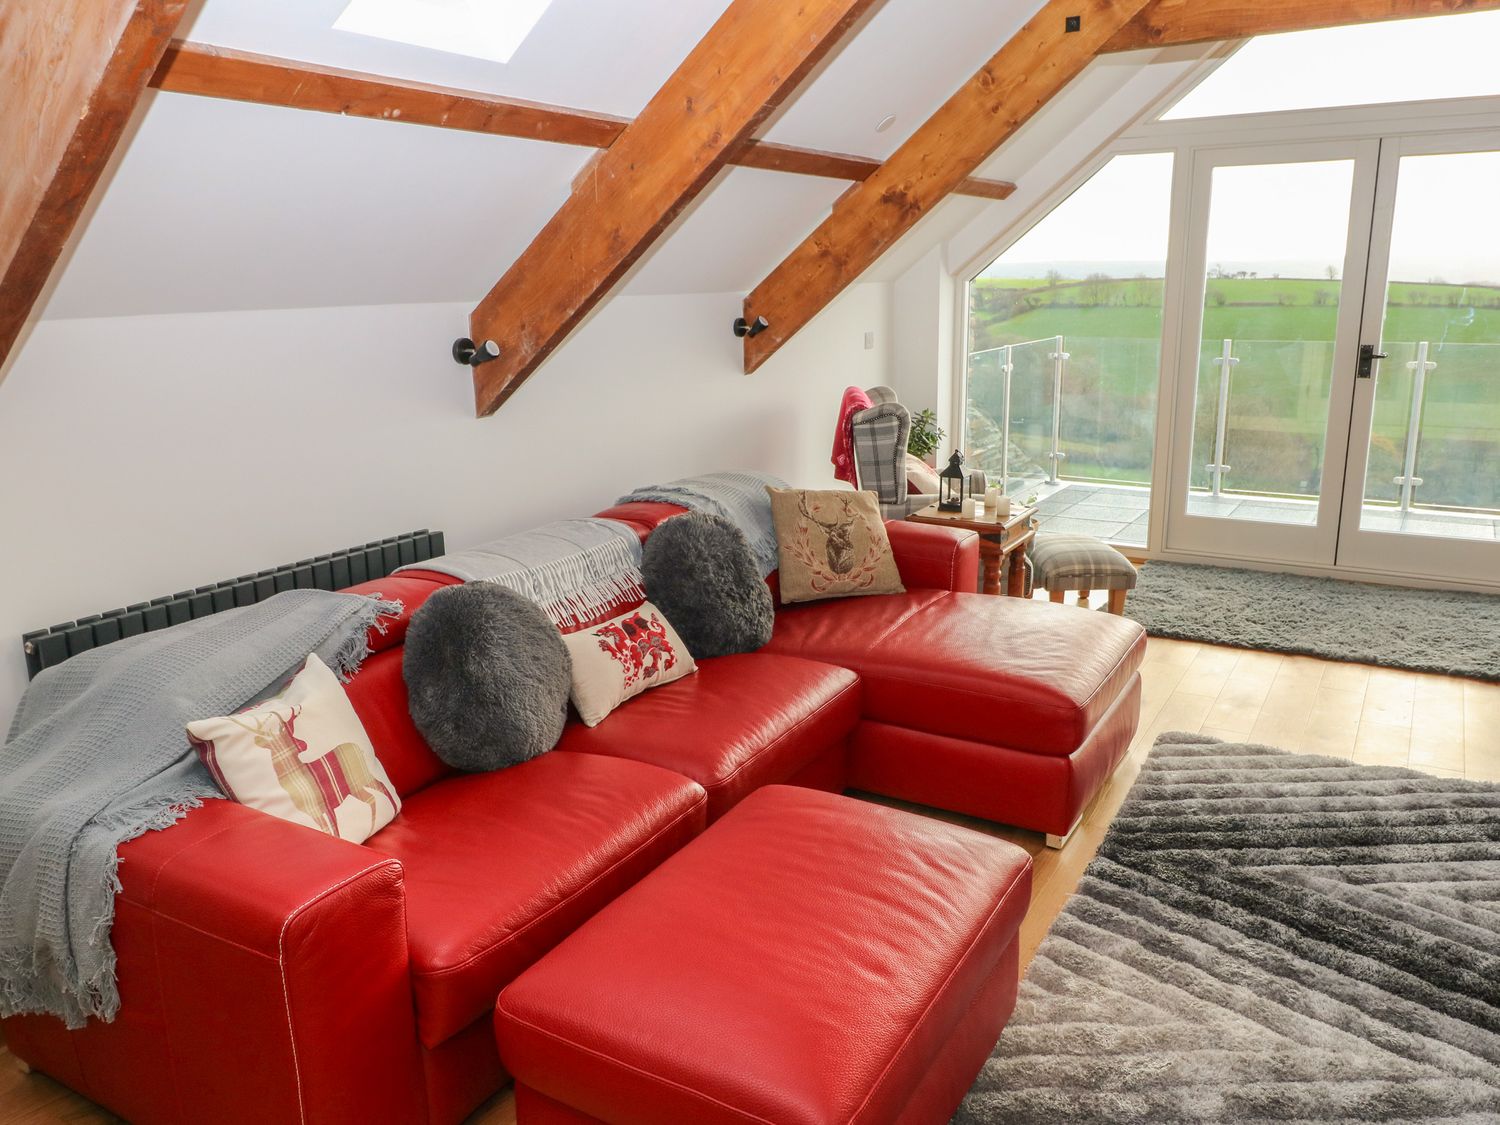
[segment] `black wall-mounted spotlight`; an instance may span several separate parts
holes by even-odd
[[[742,316],[735,319],[733,325],[734,336],[741,338],[748,336],[753,338],[770,327],[769,322],[764,316],[758,316],[752,323]]]
[[[500,354],[500,347],[494,340],[487,340],[477,345],[471,338],[457,338],[452,345],[452,355],[455,361],[461,364],[476,367],[497,358]]]

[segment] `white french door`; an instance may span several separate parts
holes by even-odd
[[[1428,135],[1195,149],[1189,171],[1185,262],[1178,299],[1175,384],[1165,543],[1169,552],[1470,581],[1500,581],[1500,334],[1500,223],[1488,211],[1500,188],[1500,137]]]
[[[1373,217],[1374,238],[1367,272],[1361,344],[1376,355],[1369,378],[1356,379],[1336,563],[1345,567],[1477,582],[1500,582],[1500,395],[1500,220],[1491,209],[1500,196],[1500,132],[1462,135],[1386,137],[1382,142]]]

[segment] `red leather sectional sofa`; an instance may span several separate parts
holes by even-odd
[[[780,608],[772,644],[759,653],[704,660],[697,675],[637,697],[593,730],[572,722],[554,752],[497,774],[457,775],[435,758],[409,719],[401,667],[406,618],[451,577],[411,571],[357,589],[403,599],[407,614],[385,634],[371,634],[373,653],[347,690],[405,807],[394,822],[363,845],[348,844],[227,801],[210,801],[174,826],[124,845],[114,935],[122,1009],[116,1021],[69,1032],[48,1016],[6,1019],[5,1037],[15,1056],[136,1122],[459,1122],[508,1080],[496,1048],[491,1014],[504,986],[752,792],[776,783],[836,791],[852,786],[1064,836],[1124,753],[1136,726],[1144,635],[1136,624],[1104,614],[976,594],[978,541],[969,533],[895,522],[887,526],[907,593]],[[681,508],[637,503],[603,512],[646,533]],[[1008,977],[989,987],[1014,995],[1014,953]]]

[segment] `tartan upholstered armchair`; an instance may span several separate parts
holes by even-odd
[[[877,386],[865,390],[873,405],[851,417],[856,488],[876,492],[884,519],[903,519],[912,512],[936,501],[936,493],[909,493],[906,472],[907,446],[911,423],[910,411],[898,402],[896,393],[889,387]],[[970,473],[970,486],[982,493],[985,486],[985,475],[981,469]]]
[[[884,519],[902,519],[914,509],[909,502],[905,463],[911,420],[908,410],[900,404],[894,391],[885,386],[868,388],[866,393],[874,405],[853,415],[851,421],[856,488],[876,492]]]

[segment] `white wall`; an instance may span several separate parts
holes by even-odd
[[[696,472],[738,467],[765,469],[810,486],[830,483],[831,430],[843,387],[888,382],[888,295],[884,284],[855,286],[752,377],[742,375],[739,344],[730,331],[742,294],[615,298],[491,419],[475,420],[470,379],[445,353],[466,322],[468,305],[413,305],[43,321],[31,335],[0,389],[0,729],[4,730],[26,680],[18,636],[27,630],[418,527],[444,529],[453,548],[552,519],[596,512],[633,487]]]
[[[954,296],[957,287],[947,265],[943,245],[931,248],[915,265],[892,283],[893,389],[914,414],[925,408],[933,410],[948,435],[938,452],[938,464],[946,464],[947,454],[964,443],[954,424],[955,410],[953,376],[955,343]]]

